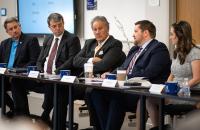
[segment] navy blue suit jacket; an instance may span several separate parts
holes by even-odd
[[[167,47],[162,43],[154,39],[146,46],[146,47],[139,56],[133,68],[132,73],[127,75],[129,77],[127,78],[140,77],[145,77],[149,79],[151,83],[159,83],[157,84],[163,83],[166,81],[170,73],[170,68],[171,64],[170,57]],[[130,62],[132,58],[139,48],[138,46],[133,46],[135,47],[132,47],[125,61],[122,66],[122,68],[127,69]]]

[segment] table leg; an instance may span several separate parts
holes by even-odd
[[[73,118],[74,114],[73,116],[74,111],[73,113],[74,109],[73,111],[74,107],[73,98],[73,85],[69,85],[69,112],[68,110],[69,116],[69,130],[73,130],[73,120],[74,116]]]
[[[58,102],[57,104],[58,101],[58,97],[57,99],[58,94],[57,96],[58,90],[58,88],[56,84],[54,84],[54,111],[53,124],[53,130],[58,130]]]
[[[1,117],[2,119],[5,114],[6,109],[5,106],[5,98],[4,100],[5,94],[5,85],[4,80],[5,82],[5,77],[3,76],[1,76]]]
[[[159,116],[160,114],[159,119],[159,130],[163,130],[164,128],[164,98],[161,98],[159,104]]]
[[[140,128],[141,130],[145,130],[146,128],[146,105],[145,101],[146,97],[142,95],[140,97],[140,111],[141,109],[140,114]]]

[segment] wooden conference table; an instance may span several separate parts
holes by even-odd
[[[49,79],[42,77],[44,76],[40,76],[37,78],[31,78],[26,75],[28,74],[18,73],[7,73],[5,74],[0,74],[2,82],[2,94],[1,92],[2,100],[1,104],[2,108],[2,115],[6,114],[5,113],[5,98],[4,100],[5,88],[6,87],[4,84],[5,77],[9,78],[9,77],[21,79],[37,81],[38,82],[49,83],[53,84],[54,88],[54,109],[53,130],[58,130],[59,123],[58,120],[59,117],[57,115],[58,110],[57,109],[57,92],[59,88],[57,85],[63,85],[69,88],[69,108],[68,112],[69,118],[69,130],[73,130],[73,112],[74,114],[73,107],[73,88],[74,86],[81,87],[88,87],[98,89],[102,89],[108,91],[114,91],[122,93],[127,94],[139,95],[141,103],[140,102],[141,110],[141,130],[145,130],[145,112],[146,110],[145,105],[145,101],[146,97],[156,97],[160,99],[159,106],[160,124],[159,127],[160,130],[163,130],[164,122],[164,99],[167,98],[175,99],[180,100],[192,101],[199,102],[200,100],[200,94],[194,94],[192,93],[190,97],[180,97],[176,95],[160,94],[154,94],[149,92],[148,89],[140,88],[132,88],[128,89],[116,88],[102,87],[101,84],[91,83],[87,84],[83,82],[77,82],[73,83],[61,82],[60,79]]]

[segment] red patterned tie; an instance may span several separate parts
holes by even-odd
[[[132,70],[135,63],[137,57],[140,53],[142,49],[141,47],[140,47],[133,57],[129,64],[128,68],[127,69],[127,74],[129,74]]]
[[[57,50],[58,42],[59,38],[56,38],[55,41],[54,45],[49,56],[49,57],[47,65],[47,73],[52,74],[52,69],[53,63]]]

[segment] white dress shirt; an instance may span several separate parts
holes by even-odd
[[[51,45],[51,48],[50,48],[48,56],[46,58],[44,65],[44,73],[48,73],[45,71],[47,71],[47,67],[49,56],[51,52],[55,42],[55,39],[58,38],[59,39],[58,42],[57,50],[60,44],[60,42],[62,38],[63,34],[61,35],[58,37],[57,38],[54,34],[54,38]],[[57,54],[57,51],[55,57],[55,59],[54,57],[52,68],[52,74],[56,74],[55,73],[54,71],[56,70],[55,62]]]

